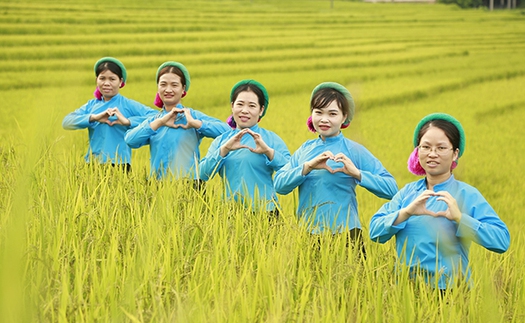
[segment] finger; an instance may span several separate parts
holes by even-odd
[[[442,198],[453,199],[452,195],[447,191],[438,191],[440,192],[435,192],[434,195],[436,196],[440,196]]]
[[[193,116],[191,114],[190,110],[185,108],[184,110],[183,108],[184,114],[185,115],[187,120],[194,120]]]
[[[328,171],[333,174],[333,173],[337,172],[330,167],[326,165],[323,166],[325,167],[321,167],[327,170]]]
[[[323,153],[317,157],[320,160],[325,161],[329,159],[332,159],[332,156],[329,155],[331,154]]]
[[[446,217],[446,211],[432,212],[434,211],[427,211],[427,215],[429,215],[435,217]]]
[[[246,131],[242,130],[240,132],[235,135],[235,137],[238,141],[239,140],[244,136],[245,133],[246,135]]]

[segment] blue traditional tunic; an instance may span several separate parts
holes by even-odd
[[[311,227],[313,233],[319,233],[328,230],[334,233],[361,227],[358,214],[358,205],[356,197],[355,186],[360,185],[381,198],[390,199],[398,190],[396,182],[392,175],[382,166],[381,162],[370,153],[365,147],[345,137],[341,134],[322,140],[320,137],[306,142],[293,154],[289,162],[275,174],[274,183],[277,193],[282,194],[289,194],[294,188],[299,187],[299,205],[297,211],[298,216]],[[361,172],[361,181],[343,173],[339,172],[333,174],[324,169],[315,169],[306,175],[302,175],[304,163],[309,161],[326,151],[331,151],[334,155],[342,153],[352,160],[355,165]],[[342,164],[328,159],[327,165],[333,169],[341,168]]]
[[[69,130],[83,129],[88,128],[89,140],[89,146],[88,151],[85,157],[86,162],[90,162],[92,158],[100,163],[131,164],[131,149],[124,140],[126,131],[138,125],[146,118],[157,113],[157,111],[140,103],[118,94],[108,101],[94,99],[90,100],[83,106],[66,116],[63,120],[62,125],[64,129]],[[95,122],[89,121],[91,115],[100,113],[110,108],[114,108],[118,108],[122,115],[129,119],[131,126],[115,125],[111,126],[105,123]],[[116,120],[116,116],[109,119]]]
[[[290,157],[290,152],[282,139],[273,132],[254,125],[251,130],[259,134],[267,145],[275,151],[271,162],[266,155],[254,153],[245,148],[229,152],[225,157],[220,157],[220,147],[241,130],[237,129],[232,130],[216,138],[212,143],[205,158],[199,163],[201,179],[207,180],[217,173],[225,180],[226,192],[226,197],[250,205],[256,209],[271,211],[275,209],[278,204],[272,177],[274,173],[287,163]],[[251,147],[255,147],[254,138],[247,134],[242,137],[241,143]]]
[[[411,271],[420,270],[424,272],[428,283],[441,289],[451,287],[455,279],[462,275],[468,280],[470,276],[469,261],[469,250],[472,240],[489,250],[500,253],[504,252],[508,249],[510,242],[510,234],[505,224],[500,219],[493,209],[477,189],[463,182],[456,180],[453,175],[444,182],[434,186],[434,192],[447,191],[455,198],[462,214],[461,221],[457,223],[444,217],[436,217],[428,215],[415,215],[396,225],[393,225],[399,214],[400,209],[406,207],[427,189],[426,178],[408,184],[397,193],[390,202],[384,204],[372,218],[370,225],[370,237],[373,241],[384,243],[395,236],[397,253],[400,261],[410,267]],[[426,204],[427,209],[434,212],[445,211],[448,207],[444,201],[437,201],[437,197],[430,197]]]
[[[188,108],[193,118],[202,121],[202,126],[198,129],[192,128],[188,129],[178,128],[173,128],[164,126],[154,131],[149,124],[157,118],[161,118],[168,112],[163,109],[156,115],[148,118],[135,128],[126,133],[125,140],[128,145],[133,148],[137,148],[146,145],[150,145],[150,155],[151,175],[159,179],[164,178],[170,174],[177,178],[189,178],[198,179],[198,173],[195,169],[200,159],[199,145],[203,137],[209,137],[214,138],[231,129],[226,123],[193,109]],[[182,117],[175,122],[178,124],[185,124],[187,121],[183,114],[178,114]]]

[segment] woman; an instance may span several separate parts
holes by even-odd
[[[307,124],[310,130],[319,134],[318,138],[305,142],[293,155],[288,163],[276,173],[274,181],[277,194],[289,194],[294,188],[299,187],[299,202],[297,214],[308,226],[312,233],[320,233],[325,231],[333,233],[348,233],[350,240],[359,240],[362,252],[361,225],[359,219],[355,188],[358,184],[381,198],[389,199],[398,191],[395,179],[365,147],[343,136],[340,129],[348,127],[354,116],[355,106],[350,92],[343,86],[337,83],[325,82],[315,87],[312,93],[310,107],[311,115],[308,119]]]
[[[156,111],[148,107],[119,94],[119,89],[125,86],[127,75],[125,67],[119,60],[111,57],[103,57],[94,64],[97,87],[94,94],[95,98],[65,117],[62,124],[63,128],[67,130],[74,130],[88,128],[89,140],[89,148],[85,158],[86,162],[96,161],[103,164],[108,163],[115,165],[121,165],[127,170],[131,170],[131,148],[124,142],[124,136],[127,130],[139,124],[149,115],[154,115]]]
[[[193,109],[185,107],[181,104],[181,99],[185,97],[190,87],[190,74],[184,65],[178,62],[169,61],[162,64],[158,69],[156,75],[158,90],[155,100],[155,105],[162,108],[161,112],[147,119],[141,124],[126,134],[125,140],[130,147],[135,148],[150,144],[150,154],[151,174],[159,179],[171,176],[175,178],[189,178],[198,180],[198,174],[195,168],[200,158],[199,146],[203,137],[216,137],[230,129],[227,124]]]
[[[278,204],[272,177],[275,171],[279,170],[290,158],[290,153],[282,139],[273,132],[259,127],[258,123],[268,110],[269,99],[267,91],[262,84],[254,80],[242,80],[233,86],[230,95],[232,114],[228,119],[228,123],[234,129],[216,138],[212,143],[205,158],[200,162],[200,174],[202,179],[206,180],[218,173],[227,182],[226,197],[252,206],[254,210],[264,210],[276,217],[278,216]]]
[[[416,175],[426,175],[423,179],[408,184],[402,189],[372,217],[370,225],[370,236],[373,241],[384,243],[395,236],[397,253],[401,262],[407,265],[413,275],[421,273],[429,284],[443,290],[454,286],[461,276],[469,280],[468,256],[471,243],[473,241],[494,252],[503,253],[508,249],[510,241],[509,231],[493,209],[477,189],[454,178],[452,172],[465,149],[465,134],[460,122],[448,114],[436,113],[424,117],[415,128],[413,143],[415,148],[409,160],[409,170]]]

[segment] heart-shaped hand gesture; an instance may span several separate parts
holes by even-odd
[[[406,207],[400,210],[398,217],[394,223],[395,225],[404,221],[412,216],[423,215],[428,215],[436,217],[441,216],[453,221],[460,222],[462,214],[457,204],[457,201],[446,191],[435,192],[431,190],[426,190],[415,199]],[[438,196],[437,200],[445,202],[448,206],[446,210],[436,212],[429,210],[426,206],[428,199],[433,196]]]
[[[173,109],[169,111],[159,119],[156,119],[157,122],[159,127],[161,126],[165,126],[173,128],[177,128],[181,125],[176,125],[175,122],[179,120],[183,117],[184,113],[183,109],[181,108],[174,107]]]
[[[221,146],[221,151],[220,153],[222,157],[226,156],[229,152],[240,149],[245,148],[249,150],[254,153],[267,155],[270,160],[273,160],[274,150],[267,145],[260,134],[257,133],[248,128],[245,128],[230,138],[225,144]],[[247,134],[250,135],[254,139],[255,147],[251,147],[247,145],[241,143],[242,137]]]
[[[101,123],[105,123],[109,125],[110,126],[112,126],[116,124],[121,125],[128,126],[131,124],[129,120],[125,117],[122,114],[117,107],[112,107],[114,108],[109,108],[106,110],[98,114],[92,115],[90,117],[90,122],[96,121]]]
[[[448,207],[445,211],[436,212],[435,216],[441,216],[445,217],[450,220],[454,221],[458,223],[461,220],[462,214],[458,206],[455,198],[447,191],[434,192],[434,196],[438,196],[437,200],[442,201],[446,203]]]
[[[334,171],[331,167],[327,165],[327,161],[329,160],[333,160],[334,156],[332,152],[328,151],[325,151],[304,164],[303,169],[303,175],[305,175],[311,172],[312,170],[317,169],[324,169],[330,172],[331,173],[335,172]]]
[[[356,167],[352,160],[344,154],[342,153],[337,153],[332,159],[336,162],[342,163],[344,167],[338,168],[333,170],[332,173],[342,172],[347,175],[351,176],[359,180],[361,180],[361,174],[360,170]]]
[[[188,129],[192,128],[199,129],[202,125],[202,121],[194,119],[189,109],[185,108],[182,108],[182,114],[180,111],[176,120],[176,121],[181,120],[185,117],[186,121],[186,123],[174,123],[173,129],[174,128],[179,128]]]

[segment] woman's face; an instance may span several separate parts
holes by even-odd
[[[112,98],[119,93],[120,83],[121,85],[121,80],[118,75],[112,72],[109,69],[102,72],[98,75],[96,80],[97,82],[97,86],[99,90],[103,96],[105,101],[109,101]]]
[[[238,128],[242,129],[251,127],[255,125],[258,121],[264,110],[262,108],[259,104],[259,100],[257,96],[254,92],[250,91],[244,91],[240,92],[234,102],[232,102],[232,114]]]
[[[426,172],[427,176],[434,177],[444,176],[448,178],[451,172],[451,168],[452,162],[458,158],[458,150],[453,151],[453,146],[443,130],[439,128],[431,126],[421,138],[418,149],[419,162]]]
[[[327,107],[319,109],[315,108],[312,111],[312,122],[315,129],[322,139],[337,136],[340,132],[341,126],[346,119],[346,115],[343,114],[336,101],[334,99]]]
[[[181,77],[176,74],[172,73],[167,73],[159,77],[158,88],[158,93],[164,104],[165,108],[172,108],[179,104],[181,100],[183,92],[185,88],[181,81]]]

